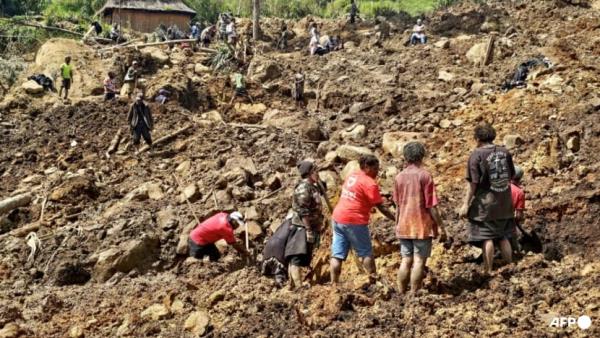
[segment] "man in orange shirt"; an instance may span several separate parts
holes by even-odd
[[[370,276],[371,283],[376,279],[376,270],[368,226],[371,210],[374,206],[392,221],[395,216],[383,204],[383,200],[378,185],[375,180],[379,170],[379,161],[374,155],[367,155],[360,158],[360,170],[349,175],[344,182],[340,199],[332,214],[333,231],[332,248],[332,256],[330,262],[331,283],[338,283],[343,261],[347,258],[348,253],[351,247]]]
[[[410,279],[411,292],[415,292],[421,288],[427,259],[431,255],[432,239],[438,237],[438,226],[441,230],[440,241],[446,241],[446,234],[443,222],[437,210],[438,201],[436,196],[434,183],[431,175],[426,169],[422,168],[422,161],[425,155],[425,147],[420,142],[409,142],[404,146],[403,153],[405,159],[408,164],[405,169],[396,176],[394,186],[393,199],[396,205],[396,234],[400,241],[402,260],[398,274],[399,290],[401,294],[407,290]]]

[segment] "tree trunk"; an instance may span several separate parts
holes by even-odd
[[[259,24],[260,12],[260,0],[253,0],[253,38],[255,41],[258,40],[260,32]]]

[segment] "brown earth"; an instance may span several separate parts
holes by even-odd
[[[0,217],[0,337],[143,337],[251,336],[272,337],[418,336],[433,337],[493,336],[508,337],[599,337],[600,271],[600,189],[598,177],[600,15],[597,7],[575,6],[570,1],[524,1],[515,3],[495,2],[486,6],[464,4],[430,16],[430,45],[404,48],[409,22],[394,22],[395,34],[380,48],[376,47],[373,26],[369,21],[354,28],[339,22],[323,21],[322,32],[339,32],[347,43],[344,50],[315,59],[305,52],[307,19],[289,25],[297,33],[288,52],[275,51],[269,42],[259,45],[249,67],[249,91],[254,101],[228,105],[232,89],[227,76],[205,72],[206,54],[187,56],[179,49],[98,56],[94,49],[63,40],[48,41],[27,73],[50,71],[68,53],[74,57],[79,86],[66,106],[51,95],[29,96],[16,85],[2,102],[0,113],[0,199],[31,192],[33,201]],[[185,248],[180,245],[194,219],[172,174],[176,173],[184,187],[194,190],[192,207],[201,219],[221,210],[241,209],[250,217],[252,244],[259,252],[272,229],[280,224],[290,205],[291,192],[296,181],[295,162],[311,157],[320,163],[334,203],[341,183],[340,175],[348,159],[330,153],[345,144],[368,147],[382,160],[382,192],[389,198],[392,178],[404,163],[383,139],[387,139],[417,137],[430,149],[426,165],[433,172],[452,243],[435,245],[424,290],[416,297],[402,297],[395,292],[395,277],[400,260],[392,224],[376,213],[371,224],[380,280],[370,287],[352,259],[346,263],[340,288],[327,285],[330,235],[327,231],[313,261],[312,288],[293,293],[279,288],[225,247],[222,262],[212,264],[178,256]],[[465,161],[474,144],[471,131],[479,121],[491,121],[498,130],[498,143],[512,142],[515,161],[526,169],[527,217],[524,228],[538,232],[544,243],[543,253],[529,253],[488,279],[475,261],[480,251],[464,243],[465,223],[454,214],[462,199]],[[98,95],[99,82],[110,68],[123,75],[124,65],[137,58],[144,66],[148,97],[166,86],[176,95],[166,106],[151,105],[155,119],[154,140],[187,126],[176,138],[139,155],[125,148],[128,140],[126,124],[127,102],[103,103]],[[499,86],[518,64],[539,53],[551,59],[553,68],[533,71],[526,88],[502,92]],[[490,31],[497,35],[493,59],[488,66],[475,65],[465,56],[473,45],[488,41]],[[552,316],[591,316],[591,329],[551,328],[548,324]],[[290,80],[296,71],[303,71],[307,77],[306,102],[297,104],[291,99]],[[116,153],[107,158],[107,148],[120,129],[125,138]],[[41,244],[33,258],[25,236],[34,231]],[[267,20],[262,28],[274,42],[279,20]],[[365,125],[366,135],[353,136],[354,124]],[[434,45],[448,38],[446,49]]]

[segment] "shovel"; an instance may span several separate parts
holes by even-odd
[[[543,245],[538,235],[534,230],[530,233],[524,230],[518,221],[516,221],[516,226],[521,232],[523,236],[519,241],[523,250],[525,251],[529,250],[535,253],[541,253],[543,249]]]

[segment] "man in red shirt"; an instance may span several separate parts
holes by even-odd
[[[234,235],[234,230],[245,224],[243,215],[237,211],[230,214],[222,212],[209,218],[195,227],[190,234],[188,241],[189,247],[189,255],[201,260],[204,256],[208,256],[211,262],[217,261],[221,255],[215,244],[219,240],[223,239],[237,251],[241,254],[246,257],[250,256],[248,252],[241,243],[237,242]]]
[[[375,207],[390,220],[394,220],[394,215],[384,206],[378,185],[375,180],[379,170],[379,160],[372,155],[361,156],[359,161],[360,170],[349,175],[344,182],[340,198],[332,214],[333,231],[332,250],[332,255],[330,263],[330,271],[332,283],[338,283],[341,272],[342,263],[346,258],[351,247],[370,276],[370,280],[374,282],[376,275],[376,269],[372,251],[372,247],[368,225],[372,208]]]
[[[394,186],[393,199],[396,205],[396,234],[399,239],[402,258],[401,265],[398,273],[399,291],[403,294],[407,289],[410,278],[411,289],[413,293],[421,288],[427,259],[431,255],[432,243],[432,238],[438,237],[438,226],[441,231],[440,242],[446,241],[446,234],[443,222],[437,210],[438,201],[436,196],[434,183],[431,175],[426,169],[422,168],[422,161],[425,155],[425,147],[420,142],[409,142],[404,146],[403,153],[405,159],[408,164],[406,168],[396,176]]]
[[[524,191],[521,186],[521,180],[523,176],[524,172],[522,168],[516,165],[515,166],[515,175],[511,182],[511,195],[513,207],[515,211],[515,222],[522,222],[524,219],[525,199],[525,195]],[[519,245],[517,240],[517,236],[516,227],[513,227],[512,233],[511,244],[514,252],[519,252],[520,250]]]

